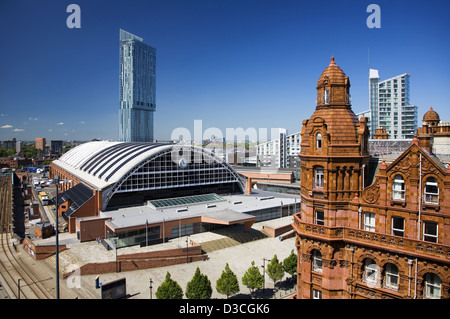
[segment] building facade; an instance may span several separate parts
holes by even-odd
[[[51,146],[50,150],[55,153],[59,155],[61,155],[63,152],[63,144],[64,144],[62,140],[52,140],[51,142]]]
[[[279,129],[279,136],[276,138],[266,142],[258,144],[256,149],[257,167],[265,167],[288,168],[294,168],[299,166],[298,155],[300,152],[300,132],[288,135],[285,129]]]
[[[144,43],[143,39],[121,29],[120,32],[120,97],[119,120],[119,141],[126,142],[153,142],[154,136],[154,112],[156,108],[156,49]]]
[[[410,104],[410,75],[406,73],[399,75],[383,81],[379,81],[379,77],[378,70],[370,69],[369,76],[369,100],[371,117],[370,126],[370,132],[372,139],[378,127],[384,127],[391,139],[412,139],[418,126],[417,119],[417,106]]]
[[[317,86],[317,106],[312,116],[303,122],[301,152],[301,211],[294,215],[293,227],[296,233],[296,245],[298,256],[297,281],[297,299],[323,298],[328,299],[426,299],[449,298],[450,272],[450,167],[445,157],[439,157],[420,147],[418,138],[414,138],[407,149],[400,153],[387,155],[379,158],[370,156],[367,145],[369,132],[365,118],[358,119],[351,109],[348,99],[350,84],[348,77],[332,60],[319,79]]]
[[[46,144],[46,139],[44,138],[35,138],[35,148],[41,150],[45,150]]]

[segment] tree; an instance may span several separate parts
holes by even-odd
[[[264,278],[263,274],[261,274],[258,267],[256,266],[254,261],[253,260],[251,264],[252,266],[247,270],[242,278],[242,283],[249,288],[251,293],[252,293],[257,289],[261,288],[264,284]]]
[[[273,281],[275,287],[275,283],[279,280],[283,278],[285,272],[283,266],[278,260],[276,253],[268,265],[266,271],[268,275]]]
[[[175,281],[171,279],[171,275],[168,271],[165,278],[165,280],[158,288],[156,292],[156,297],[159,299],[182,299],[183,295],[183,293],[182,289],[179,284]]]
[[[197,267],[196,271],[191,281],[187,283],[185,296],[189,299],[210,299],[212,294],[211,283],[207,276],[201,273],[199,267]]]
[[[217,281],[216,284],[216,289],[218,293],[222,294],[227,296],[227,300],[230,295],[237,294],[240,290],[238,281],[237,276],[231,270],[227,262],[224,272],[223,270],[221,276]]]
[[[297,256],[298,255],[294,254],[294,250],[292,250],[290,255],[286,258],[284,259],[283,263],[284,271],[292,276],[293,276],[296,274],[297,268]]]

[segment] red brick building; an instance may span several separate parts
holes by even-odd
[[[421,146],[417,137],[403,153],[376,158],[368,153],[368,131],[366,118],[358,119],[350,108],[350,80],[337,65],[333,57],[330,65],[324,70],[317,84],[317,107],[310,120],[303,120],[301,152],[301,211],[293,216],[298,256],[297,299],[322,298],[326,299],[411,298],[449,298],[450,272],[450,168],[448,158],[431,153],[432,145]]]

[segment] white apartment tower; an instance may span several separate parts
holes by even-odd
[[[379,81],[378,70],[370,69],[369,74],[369,101],[371,117],[370,132],[372,139],[378,127],[384,127],[389,136],[389,139],[413,139],[417,126],[417,106],[410,104],[410,90],[409,81],[410,75],[406,73],[399,75],[383,81]]]
[[[258,144],[256,153],[257,155],[257,167],[293,168],[298,166],[298,162],[300,150],[301,139],[300,132],[288,135],[286,129],[280,128],[275,136],[272,140]]]

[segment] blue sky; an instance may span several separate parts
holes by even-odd
[[[157,50],[157,74],[155,126],[155,137],[160,140],[169,139],[174,128],[185,127],[193,131],[194,120],[202,120],[203,128],[216,127],[225,132],[225,128],[287,128],[289,133],[300,131],[302,120],[310,117],[315,108],[316,82],[333,55],[336,62],[351,79],[352,110],[356,113],[368,109],[368,53],[370,49],[370,67],[379,70],[381,80],[403,73],[410,73],[411,103],[419,106],[419,126],[423,115],[432,106],[439,113],[443,122],[450,122],[450,110],[448,101],[450,65],[449,51],[450,5],[448,1],[353,0],[317,1],[260,0],[187,0],[111,1],[90,0],[48,1],[1,0],[0,5],[0,36],[2,40],[0,83],[0,140],[12,139],[32,140],[36,137],[69,140],[89,140],[95,138],[118,140],[119,78],[119,28],[124,29],[141,37]],[[69,29],[66,25],[67,5],[77,3],[81,9],[81,29]],[[377,3],[381,9],[381,29],[369,29],[366,24],[367,5]]]

